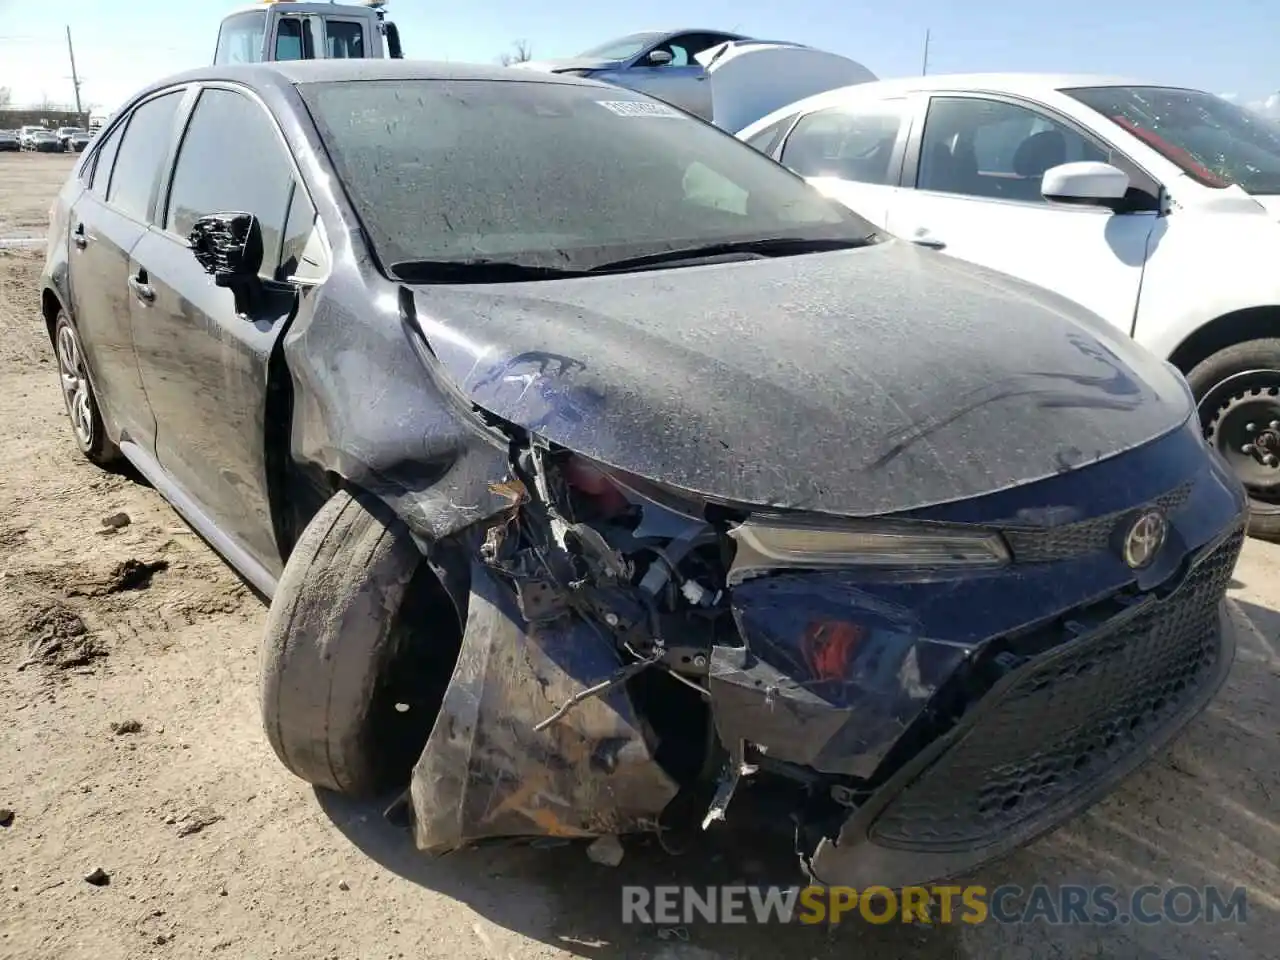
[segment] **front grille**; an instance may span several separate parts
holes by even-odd
[[[1001,530],[1016,561],[1022,563],[1054,562],[1107,549],[1117,525],[1125,516],[1131,516],[1134,510],[1129,509],[1086,520],[1045,528],[1008,527]],[[1188,500],[1192,485],[1188,482],[1157,498],[1149,506],[1162,510],[1166,515],[1174,513]]]
[[[1195,568],[1173,594],[1120,625],[1067,643],[1032,661],[994,703],[981,703],[969,729],[885,807],[869,831],[877,844],[893,847],[974,849],[996,842],[1028,821],[1054,812],[1080,795],[1169,724],[1179,721],[1197,700],[1196,694],[1216,671],[1222,652],[1218,610],[1244,539],[1239,532],[1221,544]]]

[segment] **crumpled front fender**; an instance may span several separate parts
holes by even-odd
[[[612,643],[578,617],[549,624],[531,625],[522,618],[513,593],[478,561],[472,564],[470,601],[460,655],[430,737],[413,773],[410,789],[417,847],[430,853],[443,853],[486,839],[522,836],[582,837],[653,831],[659,814],[676,794],[678,787],[656,761],[625,687],[585,700],[541,732],[533,729],[576,693],[607,680],[621,667]]]

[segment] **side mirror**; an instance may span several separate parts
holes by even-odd
[[[670,51],[659,49],[654,49],[648,54],[645,59],[646,64],[653,66],[664,66],[671,63],[674,59],[673,55]]]
[[[1130,178],[1126,173],[1111,164],[1094,161],[1083,161],[1062,164],[1048,169],[1042,176],[1041,194],[1048,200],[1079,205],[1099,206],[1116,209],[1122,205],[1130,185]]]
[[[193,254],[204,270],[213,277],[215,285],[231,289],[235,297],[235,305],[238,313],[248,313],[261,282],[259,276],[263,261],[264,252],[261,226],[254,215],[247,213],[217,213],[200,218],[193,225],[189,238]]]
[[[403,59],[403,53],[398,29],[395,23],[388,21],[384,21],[384,33],[387,43],[389,58],[394,59]]]
[[[200,218],[193,225],[189,238],[193,254],[204,270],[213,277],[217,286],[234,288],[256,280],[263,262],[263,246],[261,228],[255,216],[247,213],[217,213]]]

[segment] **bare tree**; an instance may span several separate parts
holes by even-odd
[[[524,39],[513,41],[512,50],[501,54],[498,59],[501,65],[506,66],[530,61],[532,57],[531,45]]]
[[[6,87],[0,87],[0,109],[6,108],[10,105],[12,97],[10,88]]]

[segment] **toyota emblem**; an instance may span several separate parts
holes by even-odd
[[[1124,560],[1131,569],[1142,569],[1147,567],[1153,562],[1164,543],[1167,535],[1167,522],[1161,511],[1151,510],[1143,513],[1133,522],[1124,539],[1122,551]]]

